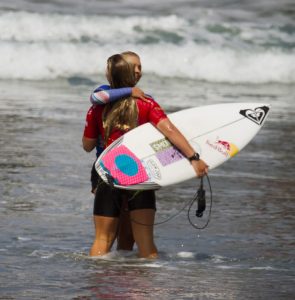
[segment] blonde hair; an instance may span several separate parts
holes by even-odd
[[[138,123],[138,110],[136,100],[131,97],[129,97],[118,101],[114,103],[108,103],[105,107],[103,114],[103,124],[105,136],[104,139],[106,144],[113,130],[116,129],[120,130],[124,132],[136,127]],[[135,53],[127,51],[121,54],[116,54],[108,58],[107,63],[107,75],[111,88],[133,87],[136,83],[136,80],[133,66],[128,63],[124,58],[125,55],[134,55],[139,56]]]
[[[121,54],[123,57],[130,56],[134,56],[138,58],[139,58],[139,55],[137,53],[130,51],[124,51],[126,52],[122,52]]]

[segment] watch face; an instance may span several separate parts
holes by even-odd
[[[189,158],[190,162],[192,160],[199,160],[200,158],[198,153],[196,153],[191,157]]]

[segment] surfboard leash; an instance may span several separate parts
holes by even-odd
[[[192,200],[190,200],[175,214],[162,221],[151,224],[146,224],[135,220],[131,218],[130,220],[135,223],[140,225],[147,226],[154,226],[161,225],[169,221],[177,216],[188,207],[187,213],[187,217],[190,224],[193,228],[200,230],[205,229],[208,225],[210,221],[212,209],[213,200],[213,196],[211,184],[210,180],[208,175],[206,174],[207,181],[209,186],[210,194],[210,204],[208,216],[207,220],[204,226],[199,227],[198,225],[194,224],[192,220],[190,215],[192,207],[197,200],[197,209],[195,213],[195,217],[201,218],[203,215],[203,213],[206,209],[206,191],[204,190],[204,186],[203,177],[201,177],[201,181],[200,186],[194,196]],[[114,188],[114,179],[108,174],[106,174],[107,179],[109,184],[111,188]],[[137,190],[133,195],[128,201],[133,200],[138,194],[142,192],[142,190]]]
[[[190,214],[193,204],[197,201],[198,208],[197,209],[195,213],[196,217],[202,217],[204,212],[206,208],[206,192],[204,188],[203,177],[201,177],[201,181],[199,189],[197,191],[194,196],[192,200],[190,200],[176,213],[166,219],[162,221],[151,224],[145,224],[137,221],[133,219],[131,219],[131,221],[137,224],[145,226],[152,226],[161,225],[168,222],[169,221],[177,216],[188,207],[187,214],[187,216],[188,220],[192,227],[199,230],[204,229],[207,227],[210,221],[212,209],[213,200],[212,189],[209,177],[208,175],[204,175],[206,176],[209,187],[210,195],[210,204],[209,209],[208,218],[206,222],[203,226],[200,227],[193,223],[191,219]],[[128,201],[132,200],[137,194],[141,192],[142,191],[137,191]]]
[[[210,203],[208,217],[206,223],[202,226],[200,227],[192,222],[190,215],[191,210],[194,203],[197,201],[197,209],[195,213],[195,216],[199,218],[203,217],[203,212],[205,211],[206,207],[206,191],[204,190],[203,181],[203,177],[201,178],[201,182],[200,186],[195,195],[193,200],[192,200],[188,209],[187,214],[188,220],[192,227],[199,230],[204,229],[208,226],[209,222],[210,222],[212,209],[213,201],[213,196],[211,184],[210,180],[208,175],[204,175],[206,176],[209,187],[210,195]]]

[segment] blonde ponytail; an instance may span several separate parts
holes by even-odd
[[[110,105],[106,105],[103,115],[103,124],[105,135],[105,144],[108,140],[112,131],[116,129],[121,131],[126,132],[134,128],[138,125],[138,110],[136,100],[132,98],[127,98],[119,101],[115,103],[110,107]]]
[[[103,114],[103,124],[105,136],[104,140],[105,140],[106,145],[113,130],[120,130],[124,132],[128,131],[134,128],[138,125],[138,110],[136,100],[131,97],[129,97],[118,101],[114,103],[110,103],[106,105]],[[111,56],[108,60],[107,69],[108,79],[112,88],[131,87],[135,86],[136,81],[133,68],[128,63],[124,58],[123,55],[118,54]]]

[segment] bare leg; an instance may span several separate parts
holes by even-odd
[[[127,198],[123,203],[121,210],[120,217],[118,234],[117,239],[117,249],[120,250],[133,250],[134,243],[134,239],[130,220],[130,214],[128,210],[128,202]]]
[[[144,258],[158,258],[158,252],[156,247],[154,243],[153,231],[153,227],[155,215],[155,210],[151,209],[137,209],[139,210],[134,210],[130,212],[131,221],[132,225],[133,235],[139,251],[139,257]],[[146,224],[147,225],[142,225],[138,223]]]
[[[94,218],[95,230],[95,238],[89,254],[91,256],[98,256],[103,255],[109,252],[111,248],[116,237],[119,219],[117,218],[112,217],[96,216],[95,214]]]

